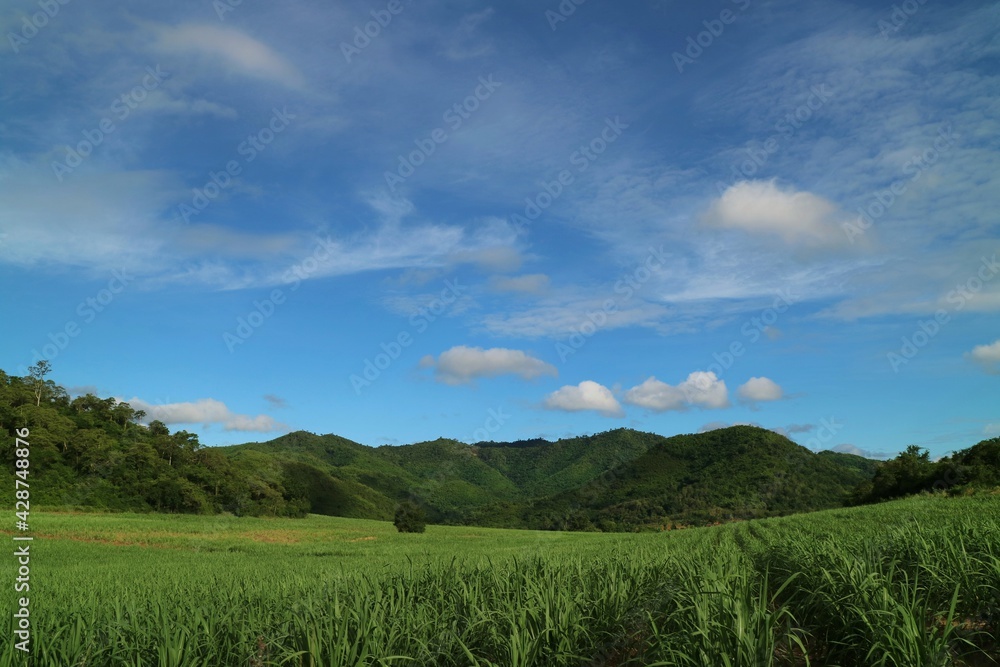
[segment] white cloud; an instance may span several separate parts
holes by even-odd
[[[271,417],[263,414],[254,416],[233,413],[223,402],[210,398],[200,399],[196,401],[154,405],[135,397],[128,402],[133,409],[146,411],[145,422],[159,420],[166,424],[201,424],[206,427],[213,424],[220,424],[228,431],[272,432],[286,430],[286,425],[277,422]]]
[[[849,221],[833,202],[812,193],[779,188],[774,180],[766,181],[742,181],[730,186],[711,206],[704,216],[706,224],[725,228],[738,229],[754,234],[776,235],[789,245],[812,247],[838,247],[849,243],[840,223]]]
[[[159,267],[165,263],[163,249],[166,233],[155,234],[152,228],[156,214],[184,196],[182,188],[176,180],[164,172],[140,171],[100,174],[81,170],[66,177],[63,183],[57,183],[48,165],[0,156],[0,219],[10,224],[4,227],[7,235],[0,247],[0,262],[23,266],[59,264],[71,266],[109,270],[126,264]],[[57,184],[59,196],[52,196]]]
[[[6,223],[0,248],[0,263],[23,267],[66,266],[102,274],[125,267],[149,286],[183,283],[203,284],[225,290],[286,284],[294,278],[291,269],[315,261],[317,266],[305,276],[310,279],[389,269],[442,269],[463,253],[472,261],[484,259],[476,254],[496,249],[509,250],[511,234],[497,225],[471,234],[460,226],[428,223],[394,224],[392,217],[413,210],[404,202],[393,209],[386,203],[373,207],[381,220],[373,229],[324,239],[304,230],[253,231],[195,221],[187,225],[179,218],[165,221],[165,215],[176,215],[178,204],[191,202],[191,193],[175,175],[164,171],[101,171],[83,166],[57,183],[48,164],[42,160],[25,161],[0,152],[0,224]],[[238,182],[223,197],[237,197],[243,190]],[[58,185],[59,197],[51,195]]]
[[[247,76],[269,80],[293,88],[301,88],[306,81],[301,73],[286,59],[268,46],[236,29],[208,24],[190,23],[174,27],[164,27],[159,30],[158,38],[154,46],[159,50],[167,53],[199,55],[213,62],[220,62],[229,69]]]
[[[976,346],[967,356],[973,361],[983,367],[987,372],[995,374],[1000,373],[1000,339],[999,339],[990,344]]]
[[[729,407],[728,391],[724,381],[718,378],[714,372],[697,371],[690,374],[687,379],[675,386],[667,384],[652,377],[626,392],[624,399],[626,403],[642,407],[655,412],[676,411],[683,411],[693,407],[699,407],[703,409],[716,409]]]
[[[578,386],[567,385],[548,395],[545,400],[544,405],[547,409],[573,412],[584,411],[596,411],[606,417],[624,417],[624,411],[609,389],[598,383],[589,380],[581,382]]]
[[[737,393],[742,402],[753,405],[760,402],[765,402],[781,400],[784,396],[783,389],[771,379],[764,377],[751,377],[749,380],[738,388]]]
[[[436,362],[430,355],[421,360],[421,367],[433,367],[438,381],[453,385],[469,383],[478,378],[505,375],[516,375],[527,381],[545,375],[556,377],[558,373],[555,367],[522,351],[503,348],[495,348],[485,349],[477,347],[457,346],[442,353]]]
[[[528,294],[539,294],[544,292],[548,289],[550,282],[549,277],[545,274],[527,274],[519,276],[507,277],[495,277],[491,282],[491,286],[495,291],[502,292],[508,292]]]

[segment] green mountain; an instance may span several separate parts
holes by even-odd
[[[328,489],[353,490],[358,498],[357,508],[344,515],[387,518],[394,504],[408,497],[424,506],[432,521],[515,527],[625,530],[668,523],[686,524],[775,515],[840,506],[854,487],[873,476],[876,462],[846,454],[816,454],[769,430],[739,425],[707,433],[667,437],[625,429],[553,442],[541,441],[466,444],[446,439],[403,446],[370,448],[335,436],[294,433],[269,442],[223,448],[237,462],[249,454],[269,456],[274,466],[291,459],[316,471],[314,478],[327,480],[314,486],[308,496],[312,507],[321,507]]]
[[[874,474],[876,462],[842,453],[834,457],[814,453],[776,433],[752,426],[736,426],[704,433],[665,438],[634,459],[609,470],[599,479],[534,503],[521,514],[527,525],[551,528],[573,527],[615,530],[654,525],[703,523],[781,515],[843,505],[851,489]]]
[[[369,447],[337,436],[295,432],[272,440],[227,447],[203,447],[192,432],[172,432],[158,420],[143,426],[144,414],[115,399],[87,395],[71,399],[63,388],[43,378],[48,368],[33,367],[33,376],[17,377],[0,372],[0,422],[8,434],[0,450],[8,465],[0,473],[13,489],[16,429],[29,429],[32,499],[37,507],[76,506],[121,510],[301,516],[308,512],[389,520],[404,499],[420,504],[432,522],[514,527],[627,530],[777,515],[837,506],[848,500],[866,502],[944,486],[958,487],[1000,483],[1000,440],[988,441],[936,463],[911,450],[884,464],[848,454],[810,451],[773,432],[747,425],[669,438],[627,429],[555,441],[484,442],[468,445],[448,438],[402,446]]]

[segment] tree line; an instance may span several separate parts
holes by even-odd
[[[197,435],[183,430],[172,433],[162,421],[154,420],[142,425],[147,413],[115,398],[102,398],[90,393],[72,399],[64,388],[45,378],[52,368],[44,360],[29,368],[29,376],[12,376],[0,370],[0,422],[8,434],[0,448],[7,465],[3,474],[12,475],[14,454],[14,429],[29,427],[31,434],[31,475],[37,475],[38,484],[33,486],[33,499],[41,506],[85,506],[114,510],[201,513],[229,512],[239,515],[304,516],[310,507],[305,492],[284,466],[261,470],[231,459],[218,449],[202,446]]]

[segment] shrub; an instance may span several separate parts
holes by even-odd
[[[426,524],[426,516],[422,508],[412,501],[407,500],[398,505],[395,512],[394,520],[394,524],[398,531],[402,533],[424,533]]]

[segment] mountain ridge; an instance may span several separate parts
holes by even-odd
[[[344,482],[353,482],[366,486],[381,511],[407,498],[423,505],[433,521],[444,523],[471,523],[509,527],[630,529],[660,523],[706,523],[714,520],[776,515],[842,505],[855,485],[872,478],[877,462],[847,453],[832,459],[807,449],[774,432],[757,427],[739,426],[698,434],[682,434],[670,437],[624,428],[573,438],[468,444],[446,438],[403,445],[371,447],[331,434],[321,435],[299,431],[262,443],[250,443],[221,448],[238,459],[241,451],[269,452],[272,457],[290,456]],[[782,451],[782,462],[769,453],[769,448]]]

